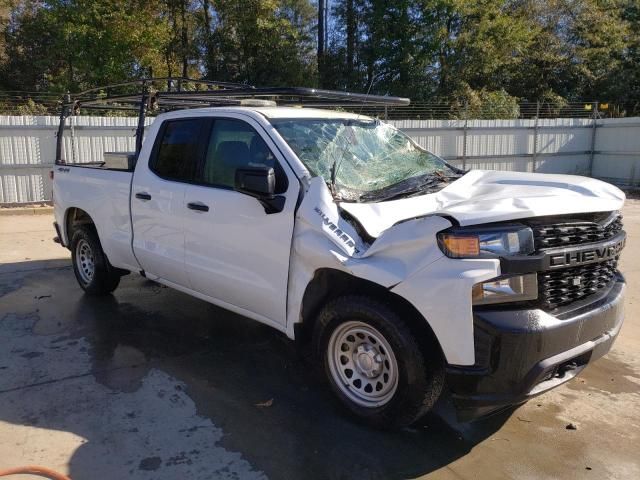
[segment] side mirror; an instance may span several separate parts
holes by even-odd
[[[270,167],[263,166],[259,167],[248,167],[238,168],[235,173],[235,190],[240,192],[262,200],[270,200],[274,198],[276,181],[274,169]]]

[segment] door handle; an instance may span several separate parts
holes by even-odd
[[[145,192],[139,192],[135,194],[135,197],[138,199],[147,201],[152,199],[151,195]]]
[[[191,202],[187,204],[187,207],[192,210],[204,212],[208,212],[210,207],[202,203],[196,202]]]

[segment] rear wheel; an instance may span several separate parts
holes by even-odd
[[[74,272],[78,282],[87,294],[96,295],[105,295],[114,291],[117,287],[120,281],[120,272],[110,265],[102,249],[99,239],[95,230],[92,226],[86,225],[78,228],[73,234],[71,244],[71,248]]]
[[[368,423],[380,427],[398,428],[411,424],[431,409],[442,392],[444,377],[443,360],[436,345],[421,349],[415,336],[395,311],[385,304],[365,296],[343,296],[328,303],[321,312],[315,325],[314,336],[315,348],[331,387],[341,401],[349,410]]]

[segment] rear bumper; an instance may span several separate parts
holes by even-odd
[[[605,355],[610,349],[622,325],[625,284],[624,279],[619,273],[613,286],[605,295],[587,303],[577,304],[554,315],[539,309],[527,309],[511,310],[499,309],[474,311],[474,328],[476,363],[473,367],[447,366],[448,382],[460,420],[469,420],[501,410],[512,405],[520,404],[573,378],[591,362]]]

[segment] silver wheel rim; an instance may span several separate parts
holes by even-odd
[[[94,255],[90,245],[86,240],[82,239],[77,243],[75,256],[77,269],[83,283],[86,284],[90,283],[94,275],[95,269]]]
[[[396,358],[391,347],[383,335],[376,329],[365,323],[357,321],[347,321],[336,328],[329,339],[327,356],[329,369],[335,383],[347,398],[358,405],[372,408],[382,406],[389,402],[397,390],[398,382],[398,367]]]

